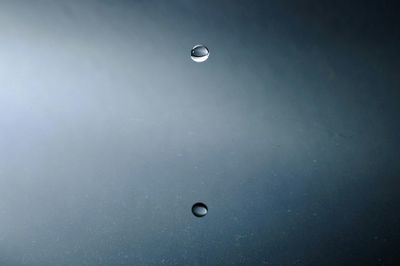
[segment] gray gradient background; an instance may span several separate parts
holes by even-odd
[[[400,47],[397,9],[385,1],[341,3],[329,1],[9,1],[0,0],[0,265],[390,265],[395,264],[400,235],[399,92],[400,84],[398,47]],[[209,60],[200,64],[190,61],[190,48],[197,43],[207,44],[211,52]],[[209,205],[209,215],[199,220],[189,212],[195,201],[203,201]]]

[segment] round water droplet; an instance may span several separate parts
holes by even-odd
[[[208,208],[204,203],[198,202],[192,206],[192,212],[194,216],[199,217],[204,217],[208,212]]]
[[[191,59],[196,62],[203,62],[207,60],[209,56],[209,51],[207,47],[203,45],[197,45],[193,47],[191,51]]]

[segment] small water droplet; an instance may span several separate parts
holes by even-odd
[[[209,51],[207,47],[203,45],[197,45],[193,47],[191,51],[191,59],[196,62],[203,62],[207,60],[209,56]]]
[[[192,206],[192,212],[194,216],[199,217],[204,217],[208,212],[208,208],[204,203],[198,202]]]

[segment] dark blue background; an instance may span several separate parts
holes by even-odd
[[[387,1],[41,1],[0,1],[0,264],[5,265],[396,265],[400,235],[399,92],[400,87],[399,62],[400,32],[397,6]],[[190,49],[201,42],[210,48],[210,59],[200,64],[190,60]],[[200,220],[191,214],[192,203],[204,201],[209,207],[209,214]]]

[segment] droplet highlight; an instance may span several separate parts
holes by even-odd
[[[207,60],[209,56],[209,51],[207,47],[203,45],[197,45],[193,47],[191,51],[191,59],[196,62],[201,63],[199,62],[203,62]]]
[[[208,212],[208,208],[205,204],[201,202],[196,202],[192,207],[192,211],[193,215],[200,218],[206,216]]]

